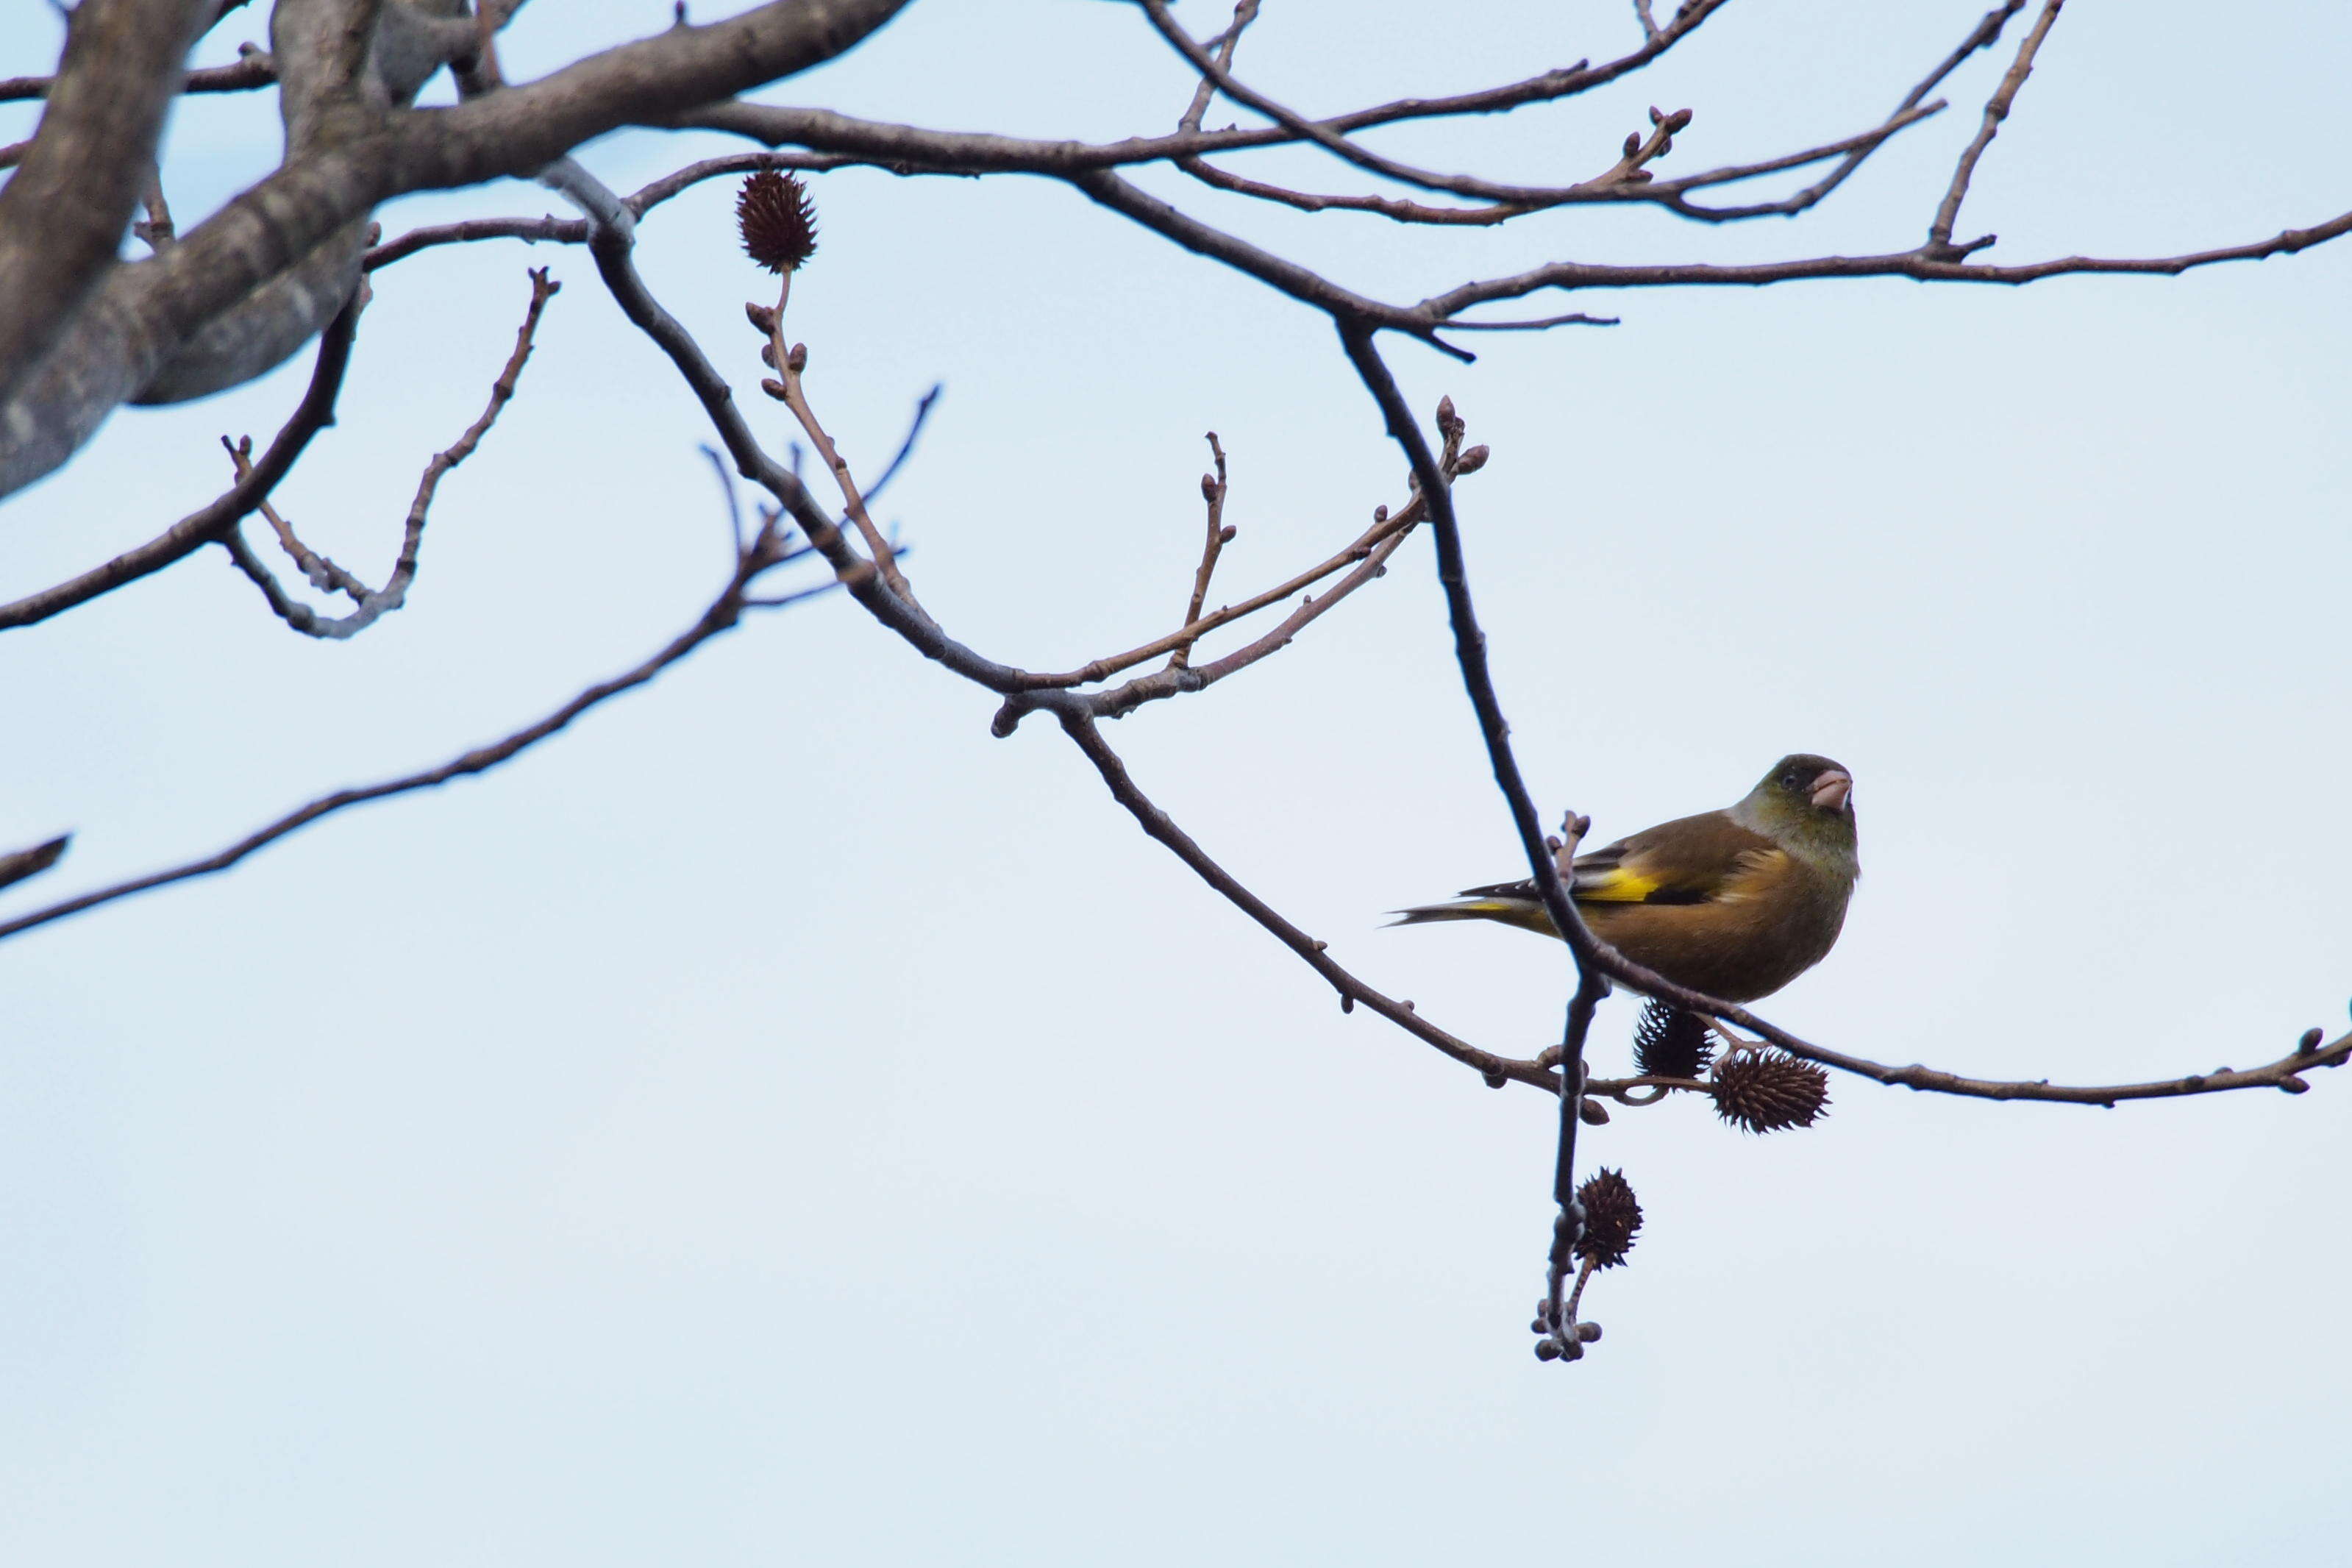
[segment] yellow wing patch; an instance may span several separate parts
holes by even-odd
[[[1641,875],[1621,866],[1600,873],[1588,881],[1581,879],[1572,893],[1579,902],[1645,902],[1662,885],[1661,879]]]

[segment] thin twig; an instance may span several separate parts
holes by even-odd
[[[0,856],[0,889],[8,887],[47,870],[57,863],[68,847],[71,835],[61,835],[37,845]]]
[[[278,78],[274,60],[267,52],[255,49],[241,53],[240,60],[230,66],[200,68],[188,72],[181,89],[183,93],[200,94],[251,90],[275,84]],[[55,80],[53,76],[35,76],[0,79],[0,102],[46,99]]]
[[[1238,0],[1234,11],[1232,22],[1223,35],[1213,42],[1215,60],[1221,68],[1230,70],[1241,35],[1256,17],[1260,8],[1260,0]],[[1197,132],[1216,89],[1215,79],[1203,75],[1187,109],[1180,118],[1178,128],[1181,132]]]
[[[897,563],[897,552],[875,523],[847,463],[820,423],[805,395],[802,374],[806,362],[804,346],[796,354],[785,343],[782,330],[792,276],[789,268],[782,276],[779,300],[770,321],[769,341],[782,400],[785,403],[827,467],[844,500],[845,510],[866,542],[870,557],[889,592],[918,615],[925,615]]]
[[[2031,70],[2034,58],[2063,7],[2064,0],[2046,0],[2041,14],[2021,43],[2012,64],[1986,104],[1979,130],[1957,163],[1952,179],[1931,223],[1926,250],[1939,258],[1954,255],[1952,237],[1957,219],[1979,161],[1997,133]],[[1989,239],[1967,249],[1980,248]]]
[[[1893,130],[1942,110],[1943,100],[1927,106],[1927,95],[1976,52],[1996,42],[2011,19],[2027,0],[2000,0],[1940,64],[1911,89],[1879,131],[1890,135]],[[1728,221],[1779,213],[1791,214],[1810,208],[1846,181],[1886,138],[1882,134],[1847,153],[1843,160],[1821,180],[1780,202],[1732,208],[1695,208],[1684,214],[1714,221]]]
[[[589,237],[589,225],[584,219],[567,219],[548,216],[536,218],[471,219],[414,229],[367,251],[361,265],[367,270],[378,269],[431,247],[495,238],[520,238],[532,244],[543,241],[583,245]]]
[[[1922,280],[2018,286],[2065,275],[2171,275],[2218,264],[2293,254],[2352,233],[2352,210],[2309,227],[2285,230],[2261,241],[2163,258],[2109,258],[2075,256],[2011,266],[1937,260],[1922,249],[1860,257],[1830,256],[1746,265],[1682,264],[1620,266],[1573,262],[1552,262],[1516,275],[1466,284],[1421,301],[1412,312],[1447,331],[1452,314],[1491,300],[1520,298],[1541,290],[1697,286],[1754,287],[1785,282],[1874,277],[1901,277]]]
[[[160,887],[226,870],[255,852],[320,819],[356,805],[438,785],[494,768],[567,727],[577,718],[613,697],[646,683],[705,643],[736,626],[747,605],[747,590],[759,576],[788,557],[772,529],[738,556],[727,584],[692,625],[648,658],[620,675],[592,685],[542,718],[495,742],[467,751],[435,767],[373,784],[338,791],[308,802],[209,856],[94,890],[0,922],[0,940],[115,900]]]
[[[1146,833],[1170,849],[1212,888],[1276,937],[1332,985],[1347,1011],[1360,1003],[1455,1060],[1480,1071],[1493,1086],[1510,1080],[1535,1082],[1549,1088],[1553,1075],[1528,1062],[1499,1058],[1420,1019],[1412,1002],[1392,999],[1373,989],[1327,956],[1326,945],[1297,928],[1223,868],[1135,784],[1122,760],[1103,738],[1090,715],[1066,708],[1056,712],[1065,731],[1097,769],[1116,801],[1129,811]]]
[[[935,384],[919,399],[908,430],[893,457],[864,497],[869,506],[886,491],[913,452],[933,408],[943,391],[943,384]]]
[[[1187,647],[1219,627],[1285,600],[1364,559],[1377,545],[1409,528],[1423,515],[1417,497],[1393,514],[1380,515],[1364,533],[1336,554],[1282,583],[1242,601],[1199,616],[1172,632],[1120,654],[1097,659],[1076,669],[1030,677],[1037,688],[1066,688],[1098,681],[1181,647]]]
[[[296,631],[319,638],[349,639],[403,605],[416,573],[426,521],[441,479],[471,456],[513,395],[534,345],[535,333],[546,304],[561,288],[545,268],[529,269],[532,294],[509,357],[494,383],[485,409],[452,446],[433,457],[425,469],[404,525],[403,542],[393,569],[382,591],[372,591],[344,571],[307,550],[274,510],[270,518],[283,543],[313,583],[356,594],[357,608],[341,617],[324,616],[287,595],[234,527],[221,540],[236,564],[260,590],[272,611]]]
[[[1164,0],[1137,0],[1149,20],[1164,40],[1225,96],[1270,119],[1294,137],[1307,140],[1345,162],[1402,184],[1467,197],[1497,202],[1546,201],[1563,188],[1521,187],[1469,176],[1446,174],[1422,169],[1372,152],[1353,142],[1329,123],[1312,119],[1242,83],[1185,32],[1168,9]],[[1644,48],[1661,50],[1698,26],[1725,0],[1695,0],[1679,14],[1672,26]]]
[[[281,548],[314,587],[323,591],[341,592],[356,602],[365,601],[374,591],[339,563],[307,546],[272,501],[265,499],[257,509],[272,529]],[[250,468],[251,438],[248,435],[233,443],[225,434],[220,443],[229,454],[236,478],[242,479]],[[239,531],[232,529],[224,540],[240,540]]]
[[[1215,475],[1203,475],[1202,488],[1206,509],[1205,539],[1201,561],[1197,567],[1183,624],[1188,626],[1201,620],[1202,607],[1222,548],[1234,536],[1235,531],[1223,524],[1223,507],[1228,489],[1227,460],[1216,433],[1208,432],[1206,437],[1214,457]],[[1189,641],[1179,644],[1170,655],[1167,668],[1179,670],[1187,667],[1192,644]],[[1243,0],[1254,13],[1255,0]],[[1242,24],[1237,10],[1236,31]]]

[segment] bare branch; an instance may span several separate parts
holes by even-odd
[[[1096,171],[1071,177],[1069,183],[1093,199],[1185,247],[1224,263],[1341,321],[1360,321],[1408,333],[1465,363],[1474,356],[1437,338],[1435,330],[1445,323],[1421,311],[1408,311],[1358,295],[1314,272],[1205,224],[1108,172]]]
[[[1370,528],[1348,546],[1318,564],[1244,600],[1198,616],[1174,631],[1121,654],[1098,659],[1074,670],[1031,677],[1037,688],[1064,688],[1096,682],[1178,648],[1188,647],[1213,630],[1281,602],[1365,558],[1377,545],[1410,528],[1424,515],[1417,495],[1392,515],[1381,509]]]
[[[1941,63],[1908,92],[1881,130],[1886,131],[1924,105],[1928,94],[1975,52],[1993,44],[2027,0],[2001,0]],[[1811,207],[1844,182],[1883,141],[1882,137],[1850,152],[1840,164],[1820,181],[1777,204],[1764,204],[1749,207],[1704,210],[1692,215],[1717,220],[1759,216],[1778,211],[1797,212]],[[1943,107],[1939,100],[1934,109],[1924,109],[1918,118]]]
[[[162,535],[72,579],[0,606],[0,630],[35,624],[167,566],[221,537],[255,509],[294,465],[317,432],[333,421],[334,406],[349,361],[357,319],[366,299],[364,289],[353,294],[322,336],[312,378],[303,399],[258,463],[216,501],[180,521]]]
[[[735,626],[747,605],[749,586],[762,574],[788,558],[772,526],[738,557],[727,585],[690,626],[649,658],[619,676],[593,684],[541,719],[490,743],[466,752],[433,768],[323,795],[276,819],[212,855],[82,894],[0,922],[0,940],[152,889],[225,871],[257,851],[322,818],[360,805],[439,785],[462,777],[488,771],[568,727],[574,720],[611,698],[648,682],[707,642]]]
[[[53,867],[63,855],[70,841],[70,835],[61,835],[41,844],[0,856],[0,888],[5,888],[35,876]]]
[[[1696,263],[1615,266],[1572,262],[1554,262],[1509,277],[1468,284],[1422,301],[1412,312],[1447,331],[1457,325],[1447,318],[1482,301],[1522,297],[1546,289],[1654,288],[1691,285],[1748,287],[1799,280],[1897,276],[1927,281],[2021,285],[2053,277],[2079,274],[2169,275],[2220,263],[2292,254],[2352,232],[2352,211],[2306,228],[2285,230],[2267,239],[2171,257],[2111,258],[2074,256],[2010,266],[1937,260],[1922,250],[1859,257],[1831,256],[1745,265]]]
[[[1525,187],[1464,175],[1444,174],[1410,165],[1363,148],[1327,122],[1317,121],[1237,81],[1217,60],[1190,37],[1169,12],[1164,0],[1137,0],[1157,32],[1224,95],[1273,120],[1292,136],[1310,142],[1346,162],[1404,184],[1494,202],[1543,205],[1570,199],[1582,186]],[[1699,26],[1724,0],[1696,0],[1680,12],[1673,25],[1644,50],[1660,52]]]
[[[287,595],[233,525],[221,541],[238,567],[260,589],[273,612],[298,632],[321,638],[346,640],[402,606],[416,572],[427,514],[443,477],[471,456],[513,395],[533,348],[535,332],[547,301],[561,289],[545,268],[530,269],[531,296],[512,352],[492,388],[485,410],[451,447],[434,456],[425,470],[404,523],[402,546],[383,589],[375,592],[303,546],[288,525],[272,512],[270,520],[282,543],[316,585],[336,587],[358,599],[357,608],[343,617],[325,617]],[[242,455],[231,448],[243,477]]]
[[[1123,762],[1103,738],[1091,715],[1066,708],[1056,712],[1065,731],[1098,772],[1114,798],[1133,816],[1145,833],[1169,848],[1205,882],[1266,930],[1331,984],[1348,1011],[1360,1003],[1453,1059],[1479,1071],[1493,1087],[1517,1080],[1557,1090],[1553,1074],[1531,1062],[1502,1058],[1483,1050],[1420,1018],[1412,1002],[1392,999],[1370,987],[1328,956],[1325,943],[1307,935],[1223,868],[1134,783]]]
[[[2064,0],[2045,0],[2043,9],[2021,46],[2010,69],[1986,104],[1979,129],[1957,163],[1953,177],[1931,223],[1926,249],[1931,256],[1957,258],[1967,251],[1955,252],[1951,238],[1958,216],[1979,161],[1997,133],[2031,70],[2034,58],[2063,7]],[[1987,240],[1966,249],[1979,248]]]
[[[1223,523],[1224,503],[1229,489],[1226,456],[1215,432],[1209,432],[1206,437],[1214,459],[1215,474],[1203,476],[1201,486],[1206,510],[1205,538],[1201,561],[1197,567],[1183,624],[1188,626],[1201,620],[1203,605],[1223,547],[1237,531]],[[1180,643],[1170,655],[1167,668],[1180,670],[1188,665],[1192,643],[1189,641]],[[1237,9],[1234,26],[1236,33],[1244,22]],[[1243,0],[1255,15],[1254,0]]]
[[[310,550],[296,534],[291,524],[270,500],[265,499],[257,509],[276,534],[281,548],[315,588],[343,593],[355,601],[364,601],[374,590],[328,557]],[[247,436],[233,442],[225,435],[220,443],[230,457],[236,479],[243,479],[250,468],[251,437]],[[230,530],[224,539],[235,555],[242,542],[241,527]]]
[[[789,268],[782,274],[779,301],[767,317],[768,355],[779,379],[765,385],[773,396],[785,403],[827,468],[844,499],[846,513],[866,541],[869,555],[888,591],[914,613],[929,619],[898,565],[897,553],[873,521],[850,468],[807,400],[802,375],[808,359],[804,344],[787,349],[782,330],[792,275]]]
[[[520,238],[531,243],[545,241],[583,245],[589,237],[589,225],[583,219],[564,219],[549,216],[537,218],[472,219],[417,228],[368,250],[361,262],[364,270],[375,270],[432,247],[496,238]]]
[[[186,72],[177,91],[185,94],[220,93],[250,90],[275,84],[277,78],[275,63],[268,52],[249,47],[240,50],[240,59],[234,65],[201,68]],[[57,79],[53,77],[42,76],[0,79],[0,102],[36,100],[47,97]]]
[[[1257,18],[1261,0],[1237,0],[1231,23],[1223,34],[1212,42],[1215,60],[1221,70],[1230,70],[1242,33]],[[1179,132],[1197,132],[1216,89],[1215,79],[1204,75],[1197,87],[1193,97],[1179,121]]]

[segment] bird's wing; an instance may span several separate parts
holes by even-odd
[[[1675,904],[1707,902],[1727,897],[1788,858],[1770,839],[1739,825],[1721,811],[1671,821],[1576,858],[1570,892],[1579,902]],[[1538,896],[1532,879],[1464,890],[1464,897],[1533,899]]]

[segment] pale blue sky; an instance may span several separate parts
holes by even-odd
[[[1494,1090],[1329,992],[1138,831],[1048,722],[991,741],[992,702],[832,599],[747,627],[495,775],[322,825],[236,870],[8,942],[0,1095],[0,1555],[22,1563],[1417,1563],[1584,1553],[1623,1564],[2335,1563],[2352,1517],[2339,1472],[2352,1350],[2334,1327],[2351,1083],[2106,1110],[1954,1101],[1841,1079],[1822,1128],[1743,1139],[1694,1103],[1619,1113],[1586,1152],[1628,1172],[1650,1216],[1632,1265],[1592,1288],[1606,1341],[1573,1369],[1528,1353],[1549,1222],[1550,1103]],[[1484,342],[1475,367],[1391,348],[1418,405],[1450,392],[1495,459],[1461,490],[1472,570],[1523,763],[1548,814],[1573,805],[1607,837],[1728,801],[1784,751],[1825,751],[1856,772],[1866,876],[1839,951],[1765,1010],[1826,1044],[1975,1072],[2111,1082],[2270,1059],[2352,994],[2345,421],[2349,248],[2173,279],[2069,279],[2014,291],[1889,282],[1593,298],[1622,327]],[[74,855],[8,910],[211,847],[309,795],[449,755],[644,657],[719,583],[723,527],[696,405],[571,248],[445,248],[380,274],[338,424],[278,495],[316,545],[379,576],[424,459],[466,425],[507,351],[533,264],[563,279],[517,403],[439,500],[410,605],[350,646],[293,637],[217,552],[0,644],[0,845],[77,828]],[[1286,576],[1402,499],[1402,468],[1320,320],[1042,181],[912,181],[857,171],[816,182],[824,247],[793,292],[813,394],[854,463],[878,466],[926,385],[947,384],[929,437],[887,500],[926,603],[966,642],[1031,668],[1065,668],[1172,625],[1197,550],[1204,429],[1233,455],[1225,594]],[[1112,727],[1139,782],[1231,868],[1370,979],[1468,1037],[1523,1056],[1556,1035],[1566,973],[1558,950],[1502,930],[1380,931],[1384,910],[1519,868],[1454,673],[1425,542],[1384,579],[1244,677]],[[2235,244],[2351,207],[2341,8],[2078,5],[2065,14],[1961,221],[2009,260]],[[1656,72],[1580,103],[1378,142],[1423,161],[1544,179],[1594,173],[1653,102],[1697,110],[1668,172],[1766,155],[1867,125],[1967,29],[1981,5],[1741,4]],[[1357,287],[1409,299],[1547,258],[1728,259],[1914,244],[2006,48],[1811,219],[1713,232],[1637,213],[1575,211],[1468,235],[1274,213],[1145,183]],[[1070,0],[958,8],[933,0],[850,58],[771,96],[935,125],[1100,137],[1172,125],[1190,84],[1131,10]],[[1630,46],[1631,7],[1271,3],[1241,58],[1250,79],[1312,110],[1475,86]],[[40,586],[152,533],[224,485],[223,431],[268,437],[308,376],[308,363],[195,408],[121,414],[71,469],[9,503],[2,593]],[[745,390],[759,374],[739,301],[762,295],[711,184],[647,224],[646,275]],[[272,110],[258,98],[184,105],[168,176],[184,227],[275,159]],[[507,45],[516,78],[667,20],[666,5],[536,5]],[[623,188],[730,142],[635,133],[583,155]],[[387,231],[450,214],[563,210],[520,184],[395,206]],[[2,71],[47,67],[47,11],[22,0]],[[1604,1011],[1595,1061],[1623,1061],[1624,1004]],[[1339,190],[1357,182],[1289,158],[1259,165]]]

